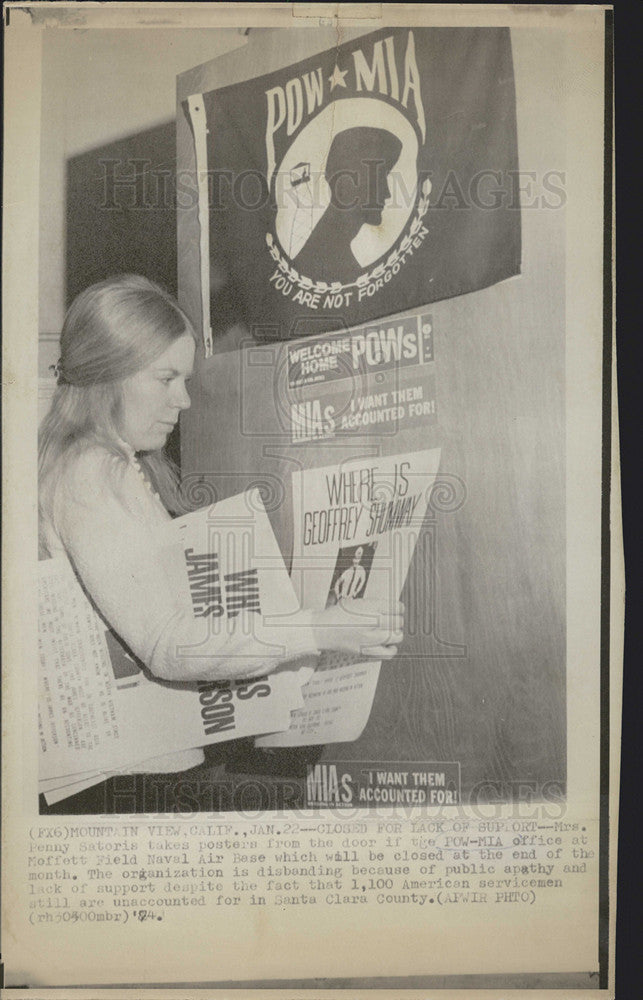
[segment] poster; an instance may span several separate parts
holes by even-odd
[[[440,449],[397,454],[385,460],[374,458],[314,469],[293,476],[295,544],[291,574],[302,607],[336,606],[347,600],[352,601],[356,613],[373,614],[371,602],[379,600],[385,606],[394,607],[401,596],[428,508],[439,465]],[[313,675],[302,688],[303,706],[294,710],[289,731],[257,738],[256,745],[267,747],[344,743],[354,742],[361,734],[368,720],[376,688],[380,664],[323,650]]]

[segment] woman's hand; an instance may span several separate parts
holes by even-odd
[[[397,648],[403,638],[403,604],[397,603],[390,605],[383,601],[356,599],[342,599],[337,605],[312,613],[312,625],[317,644],[320,649],[337,650],[375,659],[392,659],[397,653]]]

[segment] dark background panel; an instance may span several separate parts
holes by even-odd
[[[67,164],[66,191],[67,196],[66,301],[67,308],[77,294],[93,283],[124,272],[140,274],[160,284],[175,296],[177,292],[176,155],[176,123],[171,120],[158,126],[91,150],[69,159]],[[175,461],[179,461],[179,432],[177,427],[168,443],[169,453]]]
[[[141,274],[162,284],[175,295],[177,290],[176,179],[175,121],[169,122],[71,158],[67,165],[67,216],[66,301],[68,306],[75,296],[90,284],[112,275],[128,272]]]

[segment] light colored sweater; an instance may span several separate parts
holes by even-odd
[[[156,529],[171,518],[145,477],[131,448],[126,462],[99,446],[90,446],[70,464],[57,495],[56,531],[50,521],[43,526],[46,544],[52,557],[65,553],[102,617],[153,674],[168,681],[214,680],[231,676],[238,677],[274,669],[277,664],[316,651],[308,613],[300,612],[300,627],[287,629],[279,644],[286,651],[278,658],[266,659],[266,645],[274,644],[274,635],[262,637],[262,627],[254,615],[251,629],[242,612],[225,632],[215,632],[204,642],[202,624],[186,611],[167,581],[157,553]],[[201,762],[204,754],[198,749],[145,762],[141,770],[179,770]],[[199,655],[183,655],[179,652],[199,646]]]

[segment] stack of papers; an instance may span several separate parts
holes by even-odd
[[[303,707],[301,688],[314,670],[298,660],[268,675],[244,681],[171,683],[155,679],[131,653],[95,610],[65,557],[40,563],[39,590],[39,700],[40,790],[51,804],[120,772],[178,770],[200,759],[184,752],[231,739],[289,729],[292,711]],[[258,492],[251,491],[168,523],[159,533],[159,561],[186,610],[207,629],[213,623],[194,602],[188,572],[195,554],[217,554],[217,572],[221,581],[237,573],[240,584],[224,618],[233,619],[244,587],[251,581],[258,620],[280,632],[279,622],[289,622],[300,607]],[[174,767],[167,755],[177,755]],[[204,587],[216,585],[211,578]]]

